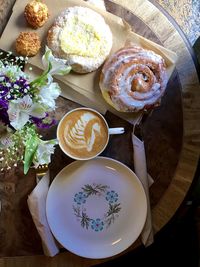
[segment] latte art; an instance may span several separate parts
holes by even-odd
[[[61,121],[58,128],[57,134],[59,141],[60,146],[65,153],[73,158],[78,159],[88,159],[93,157],[101,153],[107,144],[108,140],[108,128],[107,124],[102,116],[94,111],[86,108],[79,108],[72,111],[67,114]]]
[[[75,124],[70,127],[68,122],[66,126],[64,133],[64,137],[65,141],[71,148],[82,149],[86,149],[87,151],[91,151],[95,142],[96,136],[101,133],[101,127],[99,123],[95,121],[95,117],[93,114],[89,113],[84,113],[80,118]],[[90,122],[91,122],[91,135],[89,136],[85,135],[85,130]]]

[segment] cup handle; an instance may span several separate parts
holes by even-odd
[[[108,131],[109,135],[119,134],[123,134],[125,131],[123,127],[120,127],[116,128],[109,128]]]

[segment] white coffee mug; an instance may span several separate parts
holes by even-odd
[[[107,123],[104,117],[100,113],[93,109],[89,108],[81,107],[72,110],[66,113],[60,121],[58,125],[57,132],[57,137],[60,147],[65,154],[70,157],[77,160],[86,160],[91,159],[97,156],[103,152],[107,145],[109,141],[109,135],[114,134],[120,134],[124,133],[124,127],[114,128],[109,128]]]

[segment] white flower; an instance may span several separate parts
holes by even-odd
[[[60,88],[58,84],[54,82],[51,83],[44,86],[40,89],[39,96],[43,104],[50,108],[48,109],[54,110],[55,108],[55,99],[59,96],[61,92]]]
[[[38,147],[35,155],[34,158],[33,162],[36,168],[40,165],[45,164],[49,164],[51,160],[51,154],[53,154],[55,148],[53,147],[57,144],[57,140],[44,141],[40,140],[40,144],[39,142]]]
[[[8,78],[13,78],[13,79],[17,80],[21,77],[25,78],[26,80],[28,77],[29,76],[18,67],[20,66],[14,65],[9,64],[7,65],[1,65],[0,68],[0,74],[3,75],[10,77]]]
[[[10,101],[9,104],[8,112],[10,123],[13,127],[17,130],[21,129],[29,120],[29,116],[38,117],[36,118],[41,118],[45,117],[45,111],[43,107],[38,103],[34,103],[29,95],[27,95],[22,98],[15,100]]]
[[[46,46],[45,54],[43,55],[42,60],[44,67],[45,67],[49,70],[48,73],[48,74],[52,75],[56,74],[59,75],[63,75],[68,74],[71,70],[71,66],[67,65],[66,66],[67,61],[62,59],[56,58],[53,55],[51,50]]]
[[[0,137],[0,148],[4,147],[2,148],[8,148],[12,146],[13,145],[12,136],[12,135],[8,133]]]
[[[12,136],[13,132],[9,127],[5,125],[0,121],[0,148],[8,148],[13,145]]]

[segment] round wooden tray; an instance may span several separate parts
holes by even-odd
[[[106,1],[107,10],[123,18],[132,26],[134,31],[143,36],[176,52],[179,58],[176,68],[168,84],[165,96],[163,97],[161,106],[154,110],[142,127],[146,149],[148,170],[155,180],[155,182],[150,191],[152,208],[153,224],[156,234],[170,220],[184,199],[188,191],[193,180],[198,161],[200,145],[199,139],[200,133],[200,110],[199,106],[200,98],[200,90],[195,66],[188,45],[179,33],[179,30],[173,25],[169,21],[156,7],[149,2],[145,0],[130,1],[126,0],[116,0],[115,3],[110,0]],[[0,227],[1,237],[0,242],[2,258],[6,256],[11,257],[19,255],[34,255],[43,253],[40,240],[29,213],[26,202],[27,196],[35,186],[35,173],[33,169],[29,172],[28,177],[23,175],[23,171],[19,168],[8,175],[1,176],[3,209],[1,214]],[[116,117],[108,112],[106,116],[109,126],[122,125],[126,128],[126,136],[113,136],[110,141],[109,145],[103,154],[118,159],[133,168],[132,147],[130,140],[130,135],[132,131],[132,126]],[[53,259],[60,262],[59,266],[63,266],[67,260],[69,266],[89,266],[103,261],[83,259],[66,251]],[[50,165],[52,177],[71,161],[58,148],[55,153],[53,163]],[[58,120],[68,110],[78,106],[76,103],[60,98],[58,102],[57,116]],[[40,256],[34,257],[34,262],[32,257],[26,257],[22,259],[24,265],[27,262],[39,265],[42,259],[43,266],[48,266],[48,260]],[[1,260],[6,264],[11,263],[15,259],[15,266],[21,266],[22,262],[16,258]],[[55,127],[47,135],[47,137],[55,136]],[[128,250],[133,249],[141,244],[139,240]]]

